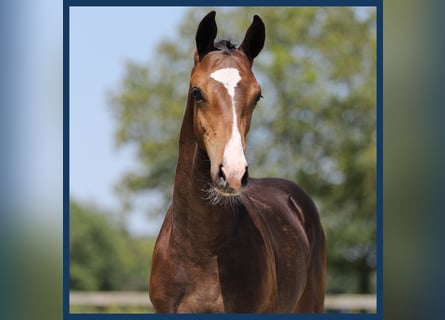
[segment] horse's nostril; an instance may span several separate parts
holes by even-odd
[[[241,180],[241,185],[243,186],[247,185],[248,179],[248,167],[246,166],[244,175],[243,176]]]
[[[218,172],[219,177],[223,179],[224,180],[226,180],[226,177],[224,172],[222,168],[224,167],[222,166],[224,165],[220,164],[219,169],[219,174]]]

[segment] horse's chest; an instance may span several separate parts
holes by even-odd
[[[264,259],[258,259],[258,254],[252,247],[249,252],[254,254],[247,259],[247,253],[243,251],[243,257],[236,249],[230,254],[226,254],[216,257],[211,263],[204,266],[206,267],[190,265],[187,271],[187,282],[183,283],[184,288],[184,293],[179,302],[177,312],[192,313],[212,313],[235,312],[256,312],[268,310],[272,303],[271,296],[275,290],[273,283],[272,273]]]
[[[217,265],[213,263],[211,263],[204,268],[193,268],[189,275],[189,282],[185,284],[184,293],[179,302],[177,311],[181,313],[213,313],[224,312],[224,307]]]

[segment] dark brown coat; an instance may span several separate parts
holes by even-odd
[[[179,158],[176,172],[173,201],[168,210],[154,249],[149,289],[150,297],[156,312],[165,313],[285,313],[302,312],[323,312],[325,289],[326,255],[324,235],[317,210],[312,200],[298,185],[287,180],[267,178],[261,179],[247,178],[247,167],[243,179],[241,190],[237,194],[227,196],[227,201],[209,203],[207,188],[215,181],[210,172],[212,160],[209,156],[201,136],[197,136],[196,121],[196,98],[190,92],[180,134]],[[225,53],[213,48],[213,40],[216,35],[215,12],[203,19],[197,32],[197,49],[192,79],[204,73],[203,65],[217,65],[211,59],[224,60]],[[242,45],[230,55],[231,63],[248,64],[242,78],[254,82],[253,74],[247,74],[255,57],[262,48],[264,41],[264,26],[260,18],[256,16]],[[250,123],[250,113],[240,130],[244,140]],[[249,93],[240,92],[238,99],[249,97]],[[240,90],[248,90],[248,85],[243,82]],[[247,112],[238,110],[240,119]]]

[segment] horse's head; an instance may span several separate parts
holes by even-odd
[[[246,135],[249,129],[252,113],[261,95],[261,89],[251,69],[253,60],[263,48],[265,37],[265,28],[261,19],[256,15],[238,49],[228,41],[214,42],[217,32],[217,27],[215,21],[215,12],[211,12],[200,22],[196,36],[195,64],[191,76],[188,102],[194,105],[194,134],[200,148],[206,152],[210,161],[210,176],[215,187],[223,195],[236,195],[247,182],[248,174],[247,169],[248,165],[245,156],[245,147]]]

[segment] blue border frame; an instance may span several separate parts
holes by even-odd
[[[257,1],[247,0],[230,0],[222,2],[214,0],[202,1],[185,1],[177,0],[173,1],[115,0],[64,0],[63,5],[63,319],[67,320],[86,319],[144,319],[156,317],[191,319],[198,317],[233,317],[239,319],[255,319],[259,317],[270,319],[277,317],[288,319],[296,317],[310,319],[383,319],[383,0],[311,0],[298,1],[282,0],[278,1],[264,0]],[[70,22],[69,9],[73,6],[186,6],[207,6],[211,7],[226,6],[242,6],[363,6],[376,7],[377,17],[377,104],[376,112],[377,118],[377,228],[377,279],[376,288],[377,309],[375,314],[303,314],[299,315],[291,314],[268,314],[264,315],[250,314],[208,315],[193,315],[189,314],[181,315],[137,314],[102,314],[98,313],[90,314],[69,314],[69,182],[69,40],[69,26]]]
[[[377,213],[377,282],[377,288],[376,292],[377,298],[377,314],[383,318],[383,0],[378,0],[376,5],[377,15],[377,79],[377,132]]]
[[[190,6],[222,7],[233,6],[313,6],[343,6],[382,7],[382,0],[300,0],[261,0],[257,1],[251,0],[224,0],[226,1],[210,0],[203,1],[195,0],[168,0],[164,1],[160,0],[89,0],[64,0],[64,7],[77,6],[123,6],[127,7],[134,6],[158,6],[162,7],[175,6],[181,7]]]
[[[63,312],[63,319],[69,319],[69,259],[70,255],[69,248],[69,241],[70,237],[69,232],[69,155],[69,8],[68,1],[64,0],[63,7],[63,281],[62,285],[63,289],[63,304],[62,308]]]

